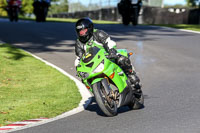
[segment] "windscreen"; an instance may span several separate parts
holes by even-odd
[[[86,63],[90,62],[99,51],[101,49],[97,47],[92,47],[88,49],[86,53],[83,57],[83,62]]]

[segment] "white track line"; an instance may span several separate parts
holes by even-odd
[[[188,32],[200,34],[200,32],[196,31],[188,30],[182,29],[180,29],[178,30]]]

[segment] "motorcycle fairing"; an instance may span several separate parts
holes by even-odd
[[[128,79],[126,75],[120,67],[113,62],[107,59],[105,55],[108,54],[104,49],[100,49],[96,55],[94,55],[94,56],[91,60],[86,63],[84,63],[83,58],[81,59],[80,64],[77,68],[78,73],[77,73],[79,77],[81,77],[83,81],[86,85],[90,87],[90,91],[92,91],[91,85],[102,80],[100,79],[105,77],[98,77],[98,75],[104,75],[110,79],[115,84],[119,90],[119,94],[120,93],[127,87],[127,82],[126,84],[127,79]],[[104,69],[100,72],[96,73],[92,72],[103,62],[104,62]],[[88,58],[92,56],[90,55],[89,57],[86,53],[86,55],[84,55],[84,58],[88,57]],[[111,76],[114,72],[114,75],[112,79],[111,79],[110,74]],[[91,79],[95,79],[91,82],[90,81]],[[93,65],[92,66],[89,64],[93,63]],[[121,51],[125,51],[123,50],[118,50]],[[88,67],[89,66],[91,67]]]

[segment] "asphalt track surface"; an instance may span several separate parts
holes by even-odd
[[[131,59],[142,81],[145,98],[145,108],[138,110],[132,111],[125,107],[120,108],[118,116],[112,117],[105,117],[95,102],[91,103],[86,110],[75,115],[42,125],[14,132],[17,133],[100,133],[104,132],[115,133],[200,133],[200,46],[200,34],[190,33],[168,28],[149,26],[137,26],[137,27],[118,25],[94,25],[99,29],[103,29],[111,35],[112,39],[116,41],[119,48],[125,48],[135,53]],[[74,61],[75,57],[74,52],[74,44],[76,37],[74,29],[74,23],[46,23],[24,22],[15,23],[5,22],[0,22],[0,40],[22,48],[60,67],[75,77]],[[24,57],[22,56],[15,55],[22,59]]]

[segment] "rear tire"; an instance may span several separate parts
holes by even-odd
[[[144,108],[144,96],[142,90],[140,90],[140,92],[134,94],[134,98],[135,97],[132,102],[128,105],[129,108],[135,110]]]
[[[138,17],[137,16],[135,17],[134,18],[132,22],[133,27],[134,26],[138,25]]]
[[[18,14],[16,13],[14,17],[15,22],[18,22]]]
[[[10,22],[14,22],[12,21],[14,20],[12,16],[10,16],[9,20],[10,18]]]
[[[132,19],[132,25],[135,26],[138,24],[138,18],[139,14],[138,13],[138,9],[135,9],[134,11],[134,15]]]
[[[130,22],[129,17],[129,16],[124,15],[123,14],[122,19],[123,24],[127,26],[127,24],[128,26]]]
[[[115,101],[113,100],[112,99],[113,105],[113,107],[110,107],[110,106],[105,98],[104,93],[103,95],[102,89],[104,89],[101,83],[102,82],[98,82],[93,85],[93,90],[96,101],[98,105],[105,115],[111,117],[117,115],[117,105]]]

